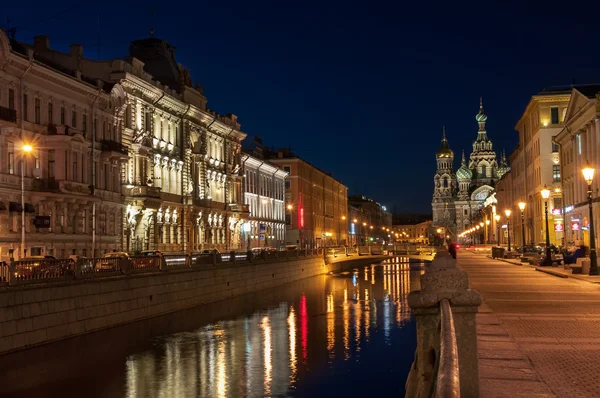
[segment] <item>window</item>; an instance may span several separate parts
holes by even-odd
[[[85,134],[87,131],[87,114],[84,113],[82,116],[82,132],[83,132],[85,136]]]
[[[486,177],[487,176],[487,172],[486,167],[484,164],[482,167],[481,165],[481,175],[482,177]]]
[[[41,151],[37,150],[35,152],[35,167],[36,169],[40,169],[40,152]]]
[[[581,136],[582,135],[578,134],[576,136],[577,141],[578,155],[581,155],[582,151],[581,140]]]
[[[109,188],[109,183],[110,177],[108,164],[104,164],[103,166],[104,170],[104,184],[103,188],[106,190],[110,189]]]
[[[553,182],[560,182],[561,177],[560,176],[560,165],[553,165]]]
[[[132,108],[131,110],[131,105],[127,105],[126,111],[125,114],[125,127],[127,128],[131,128],[131,120],[132,116],[131,114]]]
[[[35,122],[36,124],[40,124],[41,114],[40,103],[40,99],[36,97],[34,102],[35,104],[34,114]]]
[[[283,166],[283,170],[286,172],[290,173],[291,169],[291,167],[289,166]]]
[[[552,107],[550,108],[551,118],[551,124],[559,124],[559,111],[558,107]]]
[[[14,174],[14,143],[10,142],[8,142],[8,173],[10,174]]]
[[[464,209],[464,215],[468,215],[468,209]]]
[[[61,106],[60,113],[60,124],[64,125],[65,123],[65,110],[64,106]]]
[[[13,89],[9,89],[8,96],[8,105],[9,109],[14,110],[15,108],[14,95],[14,91]]]
[[[77,114],[76,110],[73,109],[72,112],[72,117],[71,126],[74,128],[78,127],[77,126]]]
[[[291,181],[287,180],[285,182],[285,187],[286,189],[290,189],[291,187]]]
[[[51,149],[52,150],[48,150],[48,178],[50,179],[54,179],[55,177],[55,150]]]
[[[50,101],[47,106],[48,124],[52,124],[53,122],[53,105]]]
[[[557,137],[555,136],[553,137],[552,138],[552,152],[559,152],[559,148],[558,144],[553,140]]]
[[[25,94],[23,96],[23,119],[26,121],[28,121],[28,96],[29,95]]]
[[[149,133],[151,130],[151,123],[152,115],[150,112],[146,112],[145,115],[145,128]]]

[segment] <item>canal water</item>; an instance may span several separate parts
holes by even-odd
[[[250,295],[236,298],[71,339],[0,357],[0,395],[22,397],[297,397],[364,396],[376,392],[377,396],[403,396],[405,381],[414,356],[416,341],[415,325],[407,302],[408,292],[420,288],[419,277],[422,271],[411,271],[408,264],[397,259],[356,269],[347,273],[314,277]]]

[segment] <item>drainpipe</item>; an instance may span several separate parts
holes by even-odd
[[[26,76],[33,66],[33,50],[29,55],[29,64],[27,68],[20,78],[20,127],[19,125],[20,130],[21,140],[25,139],[24,138],[23,128],[24,116],[24,110],[25,106],[24,99],[24,77]]]
[[[95,196],[96,164],[94,160],[95,143],[96,135],[96,127],[97,123],[95,121],[95,105],[100,95],[102,90],[98,88],[98,92],[94,100],[91,105],[92,138],[91,141],[91,163],[92,180],[90,186],[90,192],[91,196]],[[95,253],[96,233],[96,203],[94,200],[92,203],[92,257],[96,257]]]

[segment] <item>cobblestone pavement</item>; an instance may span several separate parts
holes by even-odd
[[[477,317],[481,397],[600,397],[600,378],[596,373],[600,366],[600,285],[569,278],[561,278],[536,271],[531,267],[518,266],[460,250],[458,258],[459,266],[468,272],[471,286],[482,294],[484,302]]]

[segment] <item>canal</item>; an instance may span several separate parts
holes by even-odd
[[[397,259],[356,269],[347,273],[314,277],[268,290],[31,349],[0,357],[0,395],[20,397],[285,397],[363,396],[369,394],[403,396],[405,381],[414,356],[416,341],[415,327],[407,302],[408,292],[419,288],[420,271],[411,271],[408,264]]]

